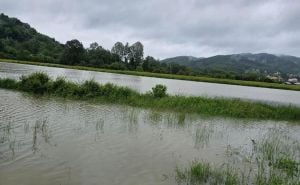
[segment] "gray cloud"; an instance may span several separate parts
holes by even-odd
[[[117,41],[128,42],[132,43],[138,40],[145,44],[145,53],[160,58],[180,55],[209,56],[217,54],[223,54],[247,52],[268,52],[278,54],[289,54],[299,56],[300,48],[300,10],[300,1],[274,0],[212,0],[208,1],[200,0],[153,0],[149,1],[135,0],[122,1],[118,0],[34,0],[0,0],[0,11],[29,23],[39,31],[57,39],[62,42],[75,38],[80,39],[87,47],[91,42],[96,41],[105,47],[110,48]]]

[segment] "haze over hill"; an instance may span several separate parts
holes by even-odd
[[[254,54],[248,53],[241,54],[219,55],[206,58],[198,58],[190,56],[180,56],[172,58],[168,58],[160,61],[166,63],[174,63],[182,65],[205,72],[212,71],[223,71],[237,73],[244,73],[253,71],[264,72],[268,74],[279,72],[283,74],[289,74],[300,75],[300,58],[298,57],[283,55],[278,56],[276,55],[265,53]]]

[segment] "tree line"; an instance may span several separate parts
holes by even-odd
[[[0,58],[34,61],[39,62],[56,63],[70,65],[77,65],[97,67],[121,70],[133,70],[153,72],[190,75],[192,71],[186,67],[175,64],[163,64],[158,60],[150,56],[144,57],[144,45],[140,42],[136,42],[131,45],[128,43],[124,44],[120,42],[115,43],[111,50],[107,50],[95,42],[90,44],[89,48],[85,48],[81,42],[76,39],[68,41],[64,44],[60,43],[53,38],[51,38],[38,32],[28,24],[22,22],[16,18],[11,18],[1,12],[0,17]]]
[[[144,47],[142,43],[138,41],[131,45],[128,43],[124,44],[121,42],[116,42],[113,46],[111,50],[105,49],[96,42],[90,44],[89,48],[84,48],[83,44],[78,40],[74,39],[66,42],[63,52],[59,61],[59,63],[69,65],[78,65],[96,67],[106,68],[118,70],[132,70],[152,72],[163,73],[178,74],[182,74],[189,75],[193,73],[192,70],[184,66],[177,64],[168,64],[162,63],[157,59],[151,56],[144,57]]]

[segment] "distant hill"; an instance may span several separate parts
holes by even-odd
[[[2,13],[0,16],[0,57],[2,58],[19,59],[36,61],[53,62],[57,62],[59,58],[63,51],[63,45],[58,42],[54,39],[42,34],[38,32],[28,24],[22,22],[16,18],[11,18],[7,16]]]
[[[178,57],[168,58],[166,59],[162,61],[162,62],[170,64],[170,63],[174,63],[187,66],[195,64],[193,63],[199,59],[201,58],[197,58],[192,56],[176,56]]]
[[[166,63],[175,63],[183,65],[203,72],[223,71],[240,74],[249,72],[254,71],[258,71],[262,73],[266,73],[270,74],[274,73],[279,72],[283,74],[291,74],[300,75],[300,58],[297,57],[284,55],[280,56],[264,53],[255,54],[247,53],[242,54],[221,55],[205,58],[198,58],[194,57],[180,56],[172,58],[168,58],[161,61],[161,62]]]

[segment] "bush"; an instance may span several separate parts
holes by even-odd
[[[112,64],[108,66],[108,68],[116,70],[125,70],[126,68],[126,67],[123,63],[117,62],[116,62],[112,63]]]
[[[93,80],[87,80],[89,81],[85,81],[81,86],[83,94],[84,95],[88,97],[94,97],[100,94],[101,92],[100,85],[96,82]]]
[[[44,73],[38,72],[37,72],[27,76],[22,76],[20,79],[20,88],[25,91],[30,92],[32,92],[36,94],[43,94],[47,92],[50,86],[50,79],[48,75]]]
[[[0,86],[1,88],[12,89],[17,89],[18,85],[18,82],[16,80],[12,79],[0,79]]]
[[[65,97],[74,95],[74,92],[78,89],[78,85],[67,81],[63,78],[62,77],[58,77],[52,84],[51,88],[51,92],[55,94],[56,95]]]
[[[156,86],[152,88],[152,93],[154,97],[161,98],[166,96],[167,95],[166,91],[167,93],[167,87],[164,85],[159,84],[157,85]]]

